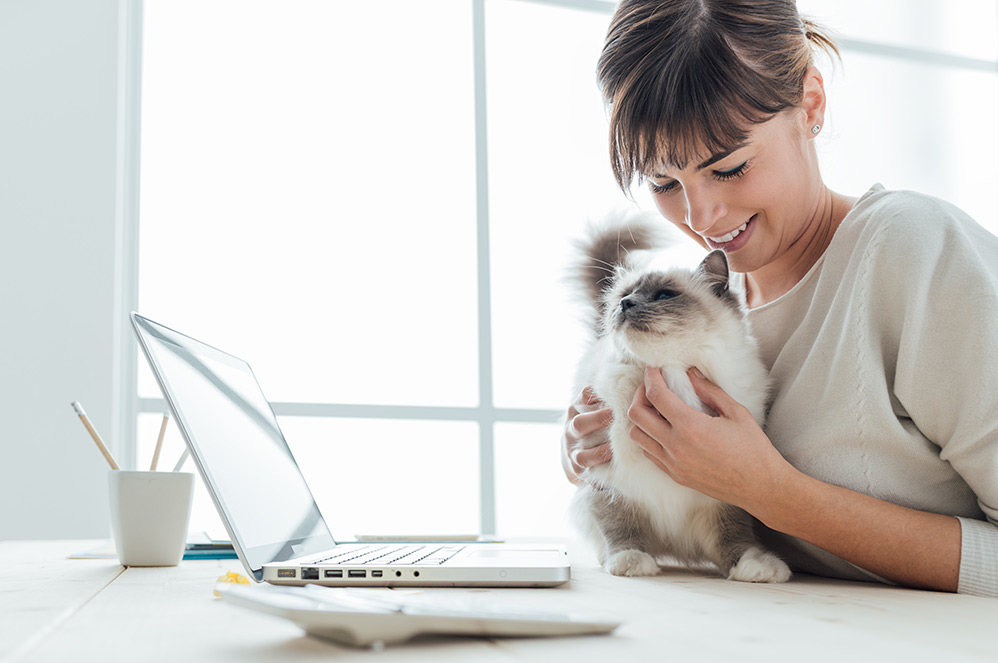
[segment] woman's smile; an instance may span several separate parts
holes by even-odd
[[[723,235],[717,237],[704,235],[704,238],[711,249],[720,249],[728,253],[736,251],[745,246],[749,240],[752,234],[758,214],[754,214],[748,221],[737,228]]]

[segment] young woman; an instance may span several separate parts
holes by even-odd
[[[750,321],[774,380],[775,392],[765,431],[729,396],[691,369],[698,395],[720,416],[710,417],[690,409],[668,390],[659,372],[650,369],[630,408],[631,436],[660,469],[675,481],[745,509],[760,521],[763,540],[797,570],[840,578],[885,581],[910,586],[998,597],[998,240],[954,206],[927,196],[874,186],[857,198],[833,192],[822,182],[814,142],[824,123],[826,99],[822,75],[813,65],[813,48],[836,49],[819,27],[800,17],[793,0],[623,0],[614,14],[599,65],[599,80],[610,110],[610,152],[615,175],[625,191],[636,181],[648,182],[662,215],[706,248],[724,250],[746,296]],[[581,438],[603,435],[610,416],[588,389],[569,410],[562,449],[565,472],[572,481],[585,481],[585,469],[611,459],[609,444],[583,449]]]

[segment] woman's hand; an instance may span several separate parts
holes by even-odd
[[[752,512],[765,500],[774,481],[778,481],[783,471],[792,469],[775,448],[747,409],[738,403],[719,387],[709,381],[695,368],[687,372],[693,387],[703,403],[719,416],[710,416],[690,407],[668,388],[660,370],[649,368],[645,374],[645,380],[636,393],[627,415],[634,424],[630,436],[643,450],[646,456],[678,483]]]
[[[793,468],[778,452],[748,411],[692,368],[689,375],[693,387],[703,403],[719,415],[714,418],[689,407],[668,388],[659,369],[649,369],[628,410],[629,419],[635,423],[630,436],[656,465],[679,483],[746,510],[769,527],[808,542],[884,578],[901,585],[956,592],[958,585],[961,554],[961,523],[956,518],[906,507],[815,479]]]
[[[612,451],[607,435],[607,428],[613,419],[611,410],[600,401],[591,387],[586,387],[568,410],[561,448],[562,464],[567,478],[573,483],[578,484],[582,483],[582,474],[589,468],[608,462],[612,457]]]

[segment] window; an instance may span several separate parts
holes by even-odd
[[[488,532],[519,535],[570,533],[566,509],[573,490],[562,477],[558,459],[559,416],[570,400],[574,365],[586,339],[576,296],[564,281],[571,255],[569,240],[610,210],[635,206],[615,188],[606,157],[606,117],[595,83],[595,63],[614,3],[595,0],[393,0],[376,4],[301,0],[147,0],[144,6],[138,311],[247,359],[253,366],[337,538],[363,533]],[[966,0],[959,11],[941,0],[801,1],[800,7],[838,31],[844,63],[822,65],[829,88],[829,120],[819,140],[826,180],[835,189],[858,196],[877,180],[890,188],[913,188],[946,198],[998,231],[993,185],[998,178],[998,55],[996,1]],[[150,458],[164,403],[141,357],[138,387],[138,458]],[[218,530],[214,509],[200,487],[192,527]],[[171,425],[163,464],[179,457],[182,443]],[[636,191],[637,207],[652,210],[644,191]]]
[[[842,64],[822,65],[829,91],[829,114],[818,143],[826,181],[833,189],[857,195],[879,180],[888,189],[910,189],[938,196],[959,206],[992,232],[998,233],[998,204],[993,183],[998,179],[998,29],[998,3],[994,0],[970,0],[956,4],[933,0],[799,0],[799,9],[835,30],[842,53]]]

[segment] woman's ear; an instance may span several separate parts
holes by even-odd
[[[824,125],[824,119],[826,100],[823,78],[819,70],[812,66],[806,71],[803,81],[802,109],[804,116],[804,134],[817,135]]]

